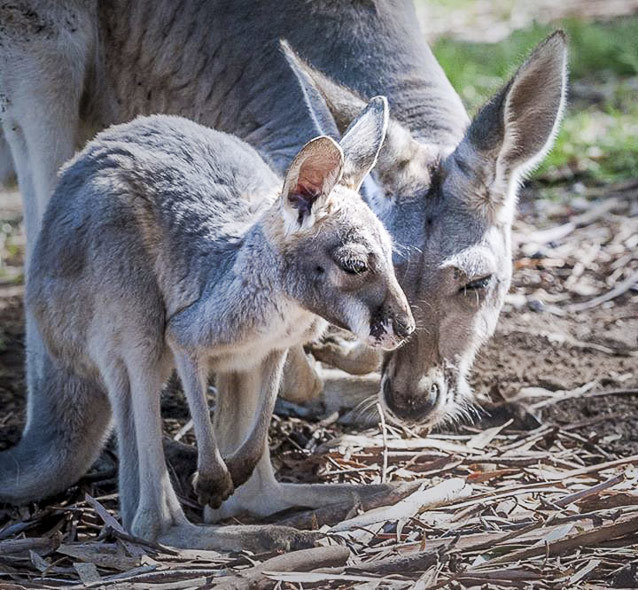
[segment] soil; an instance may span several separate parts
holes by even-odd
[[[387,427],[380,431],[371,415],[348,421],[357,411],[342,410],[339,417],[320,407],[283,406],[270,425],[272,460],[281,481],[376,484],[384,480],[409,486],[425,480],[431,488],[461,484],[473,496],[454,500],[433,512],[381,523],[359,541],[347,540],[350,557],[372,581],[384,559],[412,559],[400,575],[406,586],[421,579],[423,587],[564,588],[567,580],[587,575],[587,587],[628,586],[636,565],[636,506],[638,439],[638,298],[635,282],[638,270],[638,183],[605,187],[579,202],[568,187],[559,202],[524,195],[515,229],[516,240],[513,282],[495,334],[476,359],[473,384],[482,401],[483,419],[415,440],[414,432]],[[243,553],[192,561],[192,552],[168,553],[117,535],[112,525],[119,516],[116,450],[112,440],[88,474],[60,495],[22,507],[0,505],[0,576],[15,588],[82,585],[87,568],[107,581],[138,580],[134,587],[149,587],[147,575],[168,584],[211,587],[219,575],[232,575],[260,562],[265,569],[272,552],[245,557]],[[0,192],[0,451],[20,438],[25,406],[22,252],[19,211],[5,211]],[[173,447],[168,461],[178,496],[190,521],[202,523],[202,512],[189,483],[196,464],[192,446]],[[342,522],[354,513],[323,509],[321,524],[316,512],[276,514],[265,521],[243,514],[228,520],[225,524],[272,522],[310,528]],[[188,410],[174,378],[162,396],[165,433],[174,437],[189,420]],[[534,236],[537,230],[554,230],[580,219],[564,236],[546,243]],[[584,224],[582,215],[615,198],[613,209]],[[480,462],[470,444],[486,437],[491,439]],[[408,451],[386,452],[385,438],[411,445]],[[525,557],[531,542],[524,531],[535,532],[544,554],[534,549]],[[321,587],[355,587],[339,581],[321,583]],[[193,432],[187,431],[181,441],[193,445]],[[573,304],[588,307],[583,312],[568,311]],[[491,564],[494,557],[517,567]],[[623,285],[629,287],[613,298],[609,295]],[[124,561],[103,561],[116,554]],[[581,504],[564,502],[583,497]]]

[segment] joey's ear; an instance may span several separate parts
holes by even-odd
[[[337,83],[302,59],[291,47],[287,41],[283,40],[280,43],[284,55],[295,75],[304,95],[307,104],[316,121],[325,132],[330,132],[330,124],[326,120],[326,112],[331,116],[338,131],[343,135],[366,107],[367,102],[352,90]],[[378,159],[375,169],[381,183],[388,194],[399,194],[407,185],[422,184],[421,179],[413,177],[425,175],[429,178],[427,167],[436,157],[436,151],[414,139],[409,129],[390,117],[387,122],[386,137],[378,154]]]
[[[480,185],[486,188],[485,194],[473,196],[470,198],[487,201],[482,204],[492,209],[501,205],[513,203],[518,182],[523,175],[539,163],[552,146],[564,108],[567,80],[567,50],[565,33],[557,31],[540,43],[503,89],[483,106],[472,122],[464,139],[452,156],[461,168],[471,175],[480,176]]]
[[[344,169],[341,183],[357,191],[366,176],[374,166],[385,137],[388,123],[388,106],[386,97],[377,96],[372,99],[365,108],[352,122],[346,130],[340,143],[344,153]]]
[[[327,197],[341,178],[344,161],[343,150],[332,138],[326,136],[322,136],[312,140],[305,145],[294,159],[289,168],[285,179],[282,197],[284,214],[289,226],[295,229],[311,226],[316,219],[316,212],[325,204]]]

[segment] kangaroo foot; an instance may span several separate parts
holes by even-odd
[[[369,347],[363,343],[342,337],[336,334],[330,334],[318,342],[314,342],[307,346],[315,359],[327,365],[338,368],[352,375],[363,375],[378,371],[381,363],[381,356],[378,350]]]
[[[317,373],[314,360],[308,357],[301,346],[297,346],[290,349],[287,357],[280,386],[280,396],[287,401],[300,404],[310,402],[319,398],[322,390],[322,383],[321,379]]]
[[[313,531],[300,531],[293,528],[274,525],[203,526],[199,526],[187,523],[172,526],[159,537],[159,543],[179,548],[198,549],[204,549],[228,552],[246,550],[256,552],[262,552],[278,550],[289,551],[313,547],[323,535]]]
[[[286,519],[286,523],[291,525],[310,528],[317,520],[315,516],[325,525],[340,521],[355,507],[361,507],[366,510],[379,506],[393,504],[418,487],[417,482],[406,484],[382,484],[360,485],[338,484],[292,484],[276,482],[264,488],[252,487],[252,481],[236,490],[234,495],[226,501],[216,510],[205,509],[204,521],[211,523],[246,514],[262,517],[271,516],[290,509],[305,510],[308,514],[303,517]],[[313,517],[312,511],[320,511]]]

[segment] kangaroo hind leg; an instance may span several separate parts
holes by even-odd
[[[162,445],[162,427],[160,409],[160,392],[166,377],[166,368],[157,363],[139,357],[130,359],[127,365],[130,382],[131,404],[138,457],[139,498],[130,529],[133,534],[148,541],[155,541],[172,526],[185,523],[186,519],[170,481]],[[130,499],[123,498],[122,503],[126,508],[132,503]],[[124,432],[129,425],[125,421],[121,428]],[[124,494],[128,490],[119,490]]]
[[[118,482],[121,519],[125,528],[130,529],[139,503],[140,488],[138,452],[129,378],[124,364],[118,361],[111,366],[102,369],[102,374],[107,385],[116,425],[116,431],[118,446]]]

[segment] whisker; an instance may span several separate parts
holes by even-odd
[[[375,393],[359,402],[353,409],[353,420],[358,421],[365,417],[366,418],[371,417],[365,414],[369,413],[372,407],[376,407],[377,397]]]

